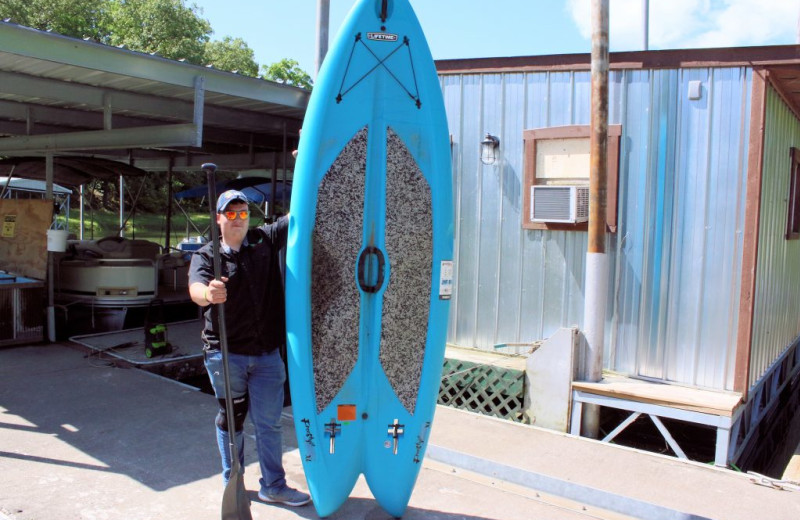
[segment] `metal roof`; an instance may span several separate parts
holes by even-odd
[[[9,190],[25,191],[30,192],[42,193],[46,192],[46,184],[44,181],[31,179],[0,177],[0,193],[5,194]],[[53,184],[53,193],[60,194],[71,194],[73,191],[57,184]]]
[[[94,156],[123,161],[148,170],[166,170],[171,157],[175,168],[196,168],[203,162],[216,162],[221,169],[269,169],[279,167],[290,151],[295,147],[310,93],[304,89],[208,68],[37,30],[0,21],[0,156],[40,156],[44,154]]]
[[[678,49],[647,51],[609,52],[609,70],[682,69],[718,67],[751,67],[765,75],[794,112],[800,117],[800,45],[778,45],[772,46],[692,49]],[[572,54],[437,60],[436,67],[440,76],[470,73],[483,73],[590,70],[591,54]]]
[[[130,177],[140,177],[146,175],[146,171],[123,162],[97,157],[67,156],[58,156],[53,158],[53,178],[66,185],[75,186],[88,183],[94,179],[117,179],[120,175]],[[11,157],[0,160],[0,175],[40,180],[46,180],[46,157],[27,156],[25,157]]]

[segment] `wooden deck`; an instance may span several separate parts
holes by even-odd
[[[449,359],[455,359],[483,365],[489,365],[501,368],[524,371],[526,366],[526,356],[514,355],[484,351],[473,348],[468,348],[460,347],[448,344],[446,348],[446,357]]]
[[[602,381],[594,383],[577,381],[572,383],[573,389],[592,394],[652,404],[720,416],[731,417],[742,401],[739,393],[715,391],[676,385],[650,382],[628,378],[621,376],[607,376]]]
[[[643,413],[649,416],[675,454],[680,458],[687,458],[660,418],[674,419],[717,428],[714,465],[726,467],[731,460],[730,435],[732,426],[743,410],[741,395],[737,393],[715,391],[634,379],[620,376],[608,376],[599,382],[572,382],[572,408],[570,432],[575,435],[580,435],[582,410],[584,404],[609,407],[630,412],[630,416],[601,441],[609,442]]]

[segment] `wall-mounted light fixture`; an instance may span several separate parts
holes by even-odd
[[[495,163],[496,159],[496,151],[500,143],[498,138],[488,133],[487,133],[485,137],[481,142],[481,162],[486,165],[491,165]]]

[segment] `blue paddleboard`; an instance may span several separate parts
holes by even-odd
[[[294,178],[289,229],[286,290],[290,381],[296,432],[307,481],[318,514],[323,517],[333,513],[344,503],[362,472],[374,497],[389,514],[399,518],[405,511],[422,462],[431,429],[443,363],[452,277],[452,179],[448,130],[440,84],[423,32],[408,0],[359,0],[350,12],[321,69],[305,118]]]

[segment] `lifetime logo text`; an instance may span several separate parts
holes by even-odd
[[[370,40],[376,41],[395,42],[398,40],[398,36],[395,34],[386,33],[378,32],[368,32],[366,37]]]

